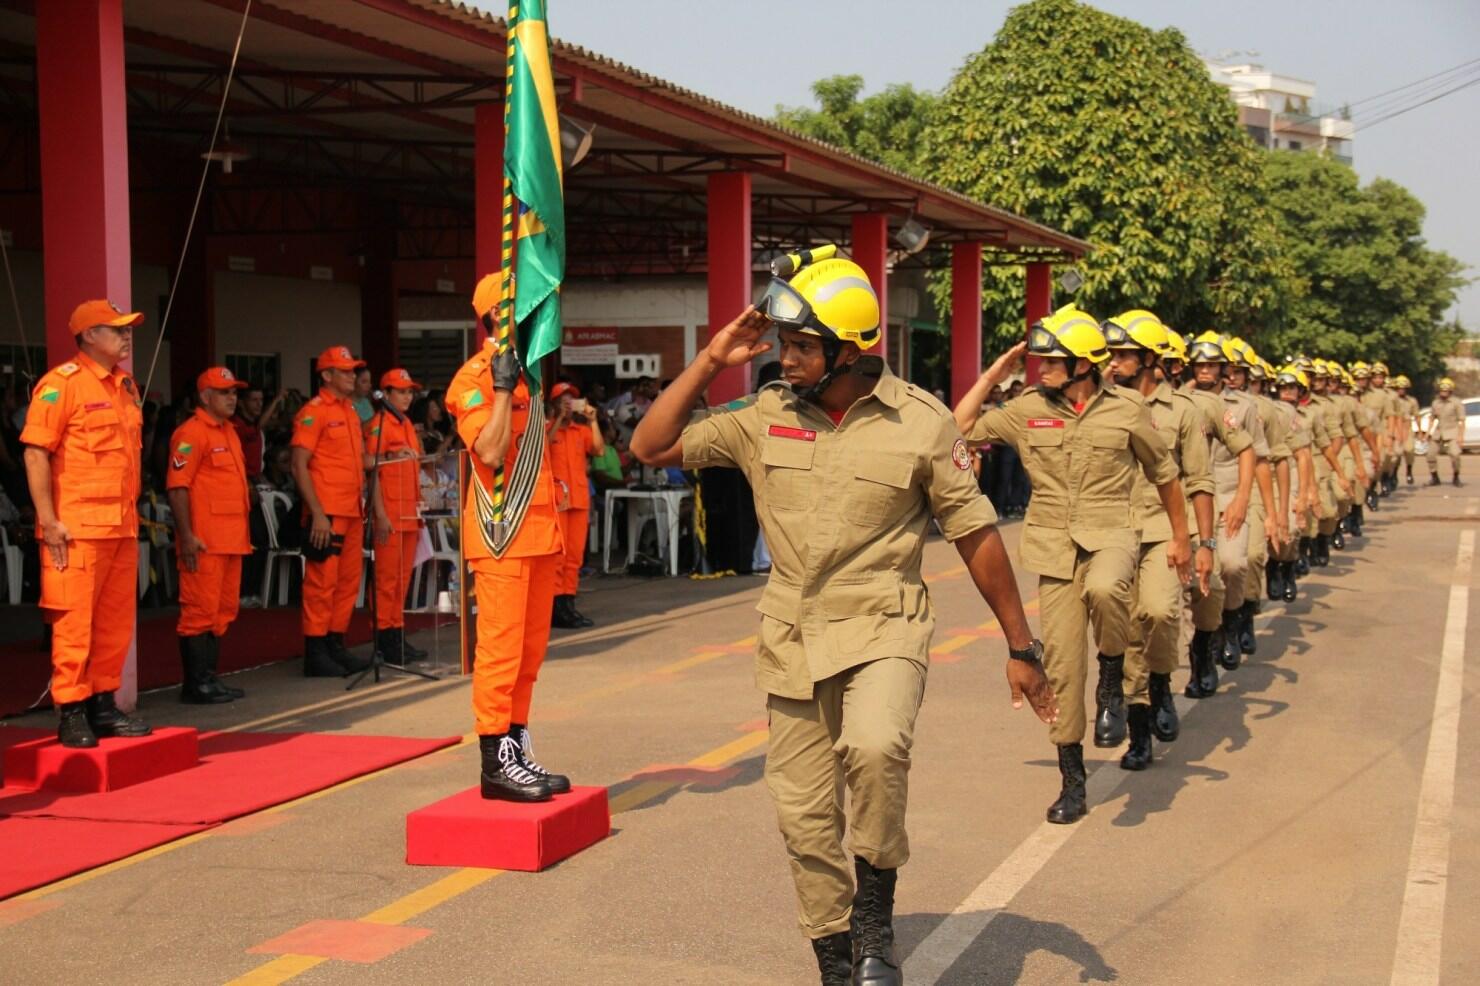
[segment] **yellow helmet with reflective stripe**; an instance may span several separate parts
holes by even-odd
[[[1392,379],[1391,384],[1398,389],[1406,389],[1411,387],[1411,381],[1409,377],[1401,374]]]
[[[1054,358],[1084,358],[1095,364],[1102,363],[1109,358],[1105,337],[1093,316],[1079,309],[1072,303],[1061,308],[1033,325],[1028,333],[1028,352],[1033,355]]]
[[[1179,332],[1167,327],[1167,339],[1170,352],[1168,357],[1185,363],[1187,359],[1188,347],[1185,339]]]
[[[1252,371],[1258,365],[1258,356],[1252,345],[1239,337],[1234,337],[1225,343],[1225,352],[1228,356],[1231,363]]]
[[[1145,310],[1130,310],[1106,320],[1101,325],[1108,349],[1133,349],[1148,350],[1160,356],[1176,355],[1169,342],[1167,328],[1155,314]]]
[[[1438,384],[1438,389],[1441,391],[1453,391],[1455,388],[1455,383],[1452,378],[1446,377],[1441,378]]]
[[[1349,370],[1350,375],[1357,379],[1367,379],[1370,375],[1370,367],[1365,361],[1357,360],[1350,365]]]
[[[1275,376],[1276,383],[1282,386],[1290,384],[1297,384],[1304,388],[1309,389],[1309,378],[1305,371],[1298,365],[1294,363],[1290,363],[1280,369]]]
[[[1227,363],[1231,361],[1226,338],[1213,330],[1207,330],[1196,337],[1188,348],[1188,361],[1192,363]]]
[[[1333,375],[1330,365],[1324,358],[1315,358],[1311,360],[1311,368],[1309,372],[1313,377],[1329,377]]]
[[[835,257],[816,262],[802,269],[787,283],[810,307],[810,317],[796,325],[774,315],[772,319],[789,328],[826,338],[829,333],[838,340],[852,342],[865,351],[880,341],[880,310],[877,295],[863,269],[851,260]]]
[[[1375,361],[1371,365],[1370,370],[1373,375],[1389,376],[1390,372],[1388,367],[1383,361]]]

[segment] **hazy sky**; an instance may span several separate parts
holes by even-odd
[[[548,0],[551,33],[744,110],[770,117],[778,103],[812,105],[808,87],[815,79],[836,74],[862,74],[870,92],[897,81],[928,89],[941,89],[967,56],[990,42],[1013,3],[1002,0],[926,0],[912,4],[879,0],[807,0],[791,4],[729,2],[718,0]],[[1177,26],[1202,55],[1255,51],[1258,57],[1240,56],[1281,74],[1315,82],[1320,104],[1355,103],[1480,57],[1480,0],[1244,0],[1240,3],[1190,0],[1099,0],[1095,6],[1158,28]],[[1357,133],[1354,143],[1355,166],[1362,181],[1387,176],[1412,190],[1428,207],[1426,234],[1431,246],[1448,251],[1472,267],[1470,277],[1480,277],[1480,91],[1479,84]],[[1462,292],[1458,313],[1470,331],[1480,331],[1480,283]],[[480,5],[500,13],[507,7],[495,0],[480,0]],[[1361,104],[1353,112],[1361,125]]]

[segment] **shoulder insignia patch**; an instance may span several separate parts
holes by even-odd
[[[464,410],[469,410],[484,403],[484,397],[480,389],[472,388],[467,391],[461,399],[461,403]]]
[[[952,447],[952,460],[959,470],[965,471],[969,471],[971,466],[970,457],[970,452],[964,439],[957,438]]]
[[[303,417],[299,420],[299,424],[304,427],[308,427],[312,426],[315,420],[314,416],[308,415]]]
[[[75,362],[68,362],[57,367],[54,372],[64,377],[69,377],[77,372],[81,367]]]
[[[193,450],[193,444],[182,442],[177,446],[176,451],[179,455],[188,456]]]
[[[747,396],[734,399],[722,405],[720,409],[728,411],[738,411],[748,406],[753,401],[751,397]]]
[[[38,391],[37,398],[42,401],[54,404],[59,401],[60,391],[56,388],[52,386],[43,384]]]
[[[1237,420],[1232,412],[1230,411],[1224,413],[1224,420],[1227,427],[1231,430],[1235,430],[1239,427]]]

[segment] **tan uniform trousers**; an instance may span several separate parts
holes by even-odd
[[[844,785],[851,796],[850,850],[877,868],[898,868],[910,856],[905,827],[908,775],[914,726],[926,685],[926,668],[907,658],[885,658],[853,667],[815,684],[809,701],[768,696],[770,736],[764,776],[773,798],[798,897],[800,925],[810,939],[848,930],[854,891],[852,859],[842,844],[845,828]]]
[[[1272,553],[1275,560],[1283,562],[1296,560],[1298,556],[1298,539],[1302,536],[1306,536],[1305,527],[1307,526],[1297,508],[1302,495],[1299,482],[1299,467],[1293,456],[1290,460],[1289,497],[1286,515],[1289,537],[1281,549]]]
[[[1100,653],[1110,656],[1125,655],[1130,635],[1130,610],[1140,550],[1116,546],[1090,552],[1077,547],[1072,579],[1060,579],[1040,575],[1039,587],[1042,639],[1045,649],[1045,670],[1060,701],[1060,716],[1050,728],[1050,739],[1056,746],[1081,743],[1086,732],[1085,689],[1088,670],[1087,633],[1092,632]]]
[[[1353,493],[1353,497],[1349,497],[1333,482],[1333,494],[1336,500],[1337,508],[1337,519],[1340,520],[1349,515],[1355,496],[1359,496],[1363,493],[1358,488],[1356,477],[1356,460],[1352,453],[1348,444],[1343,442],[1339,457],[1342,473]]]
[[[1429,440],[1429,450],[1426,455],[1426,459],[1429,471],[1437,476],[1438,468],[1438,456],[1442,453],[1449,457],[1453,475],[1458,475],[1460,471],[1460,458],[1462,450],[1462,442],[1458,439],[1445,439],[1431,436]]]
[[[1180,658],[1178,648],[1183,607],[1182,596],[1183,588],[1174,569],[1167,564],[1167,542],[1142,543],[1139,557],[1134,601],[1131,612],[1131,634],[1124,661],[1123,692],[1129,704],[1149,704],[1148,682],[1150,673],[1171,674],[1178,665]]]
[[[1411,472],[1415,458],[1415,441],[1410,430],[1408,430],[1402,448],[1402,458],[1407,472]]]
[[[1334,472],[1323,454],[1317,454],[1315,460],[1315,475],[1320,507],[1317,517],[1307,527],[1309,537],[1318,534],[1330,535],[1337,527],[1338,498],[1341,494],[1334,477]]]
[[[1221,572],[1224,589],[1223,608],[1228,609],[1239,609],[1244,599],[1245,583],[1249,570],[1249,542],[1256,524],[1259,538],[1263,538],[1263,513],[1256,515],[1256,507],[1259,503],[1259,497],[1256,491],[1252,497],[1244,522],[1237,535],[1229,536],[1221,515],[1226,504],[1219,504],[1220,517],[1217,527],[1216,537],[1218,541],[1218,567]]]
[[[1251,499],[1246,525],[1249,529],[1246,558],[1247,564],[1243,587],[1242,602],[1259,601],[1262,593],[1265,563],[1268,557],[1268,540],[1265,533],[1266,510],[1261,496],[1256,492]],[[1272,484],[1277,492],[1277,481]]]

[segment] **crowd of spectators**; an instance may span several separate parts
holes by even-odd
[[[1031,494],[1030,484],[1016,449],[1009,445],[997,443],[982,446],[976,452],[977,462],[976,466],[980,489],[988,496],[999,516],[1005,518],[1020,518],[1025,515]],[[1004,402],[1019,396],[1025,386],[1021,380],[1012,383],[1007,390],[994,386],[989,394],[983,410],[1001,406]]]

